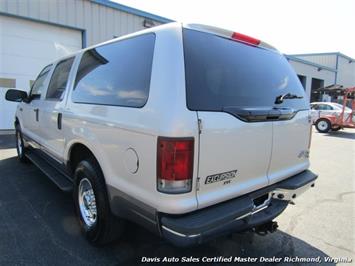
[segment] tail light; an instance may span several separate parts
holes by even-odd
[[[231,38],[235,40],[240,41],[251,44],[256,46],[260,44],[261,42],[261,41],[257,39],[240,33],[234,32],[233,33],[231,37]]]
[[[191,191],[192,185],[194,146],[194,138],[174,138],[158,137],[157,156],[157,190],[164,193],[185,193]]]

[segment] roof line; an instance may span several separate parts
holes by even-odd
[[[118,10],[137,15],[143,17],[151,19],[159,22],[164,23],[174,22],[175,21],[164,17],[163,17],[153,14],[137,9],[127,6],[108,0],[91,0],[91,2],[108,7]]]
[[[344,58],[350,61],[354,62],[355,60],[355,59],[344,54],[340,52],[338,52],[338,54],[339,56]]]
[[[292,56],[309,56],[326,55],[337,55],[346,59],[353,61],[355,61],[355,59],[348,56],[340,52],[326,52],[322,53],[312,53],[296,54],[292,54]]]
[[[293,55],[285,55],[286,58],[293,61],[302,63],[315,67],[326,70],[333,72],[335,72],[336,74],[337,70],[333,68],[332,68],[322,65],[318,64],[302,59],[298,58]]]

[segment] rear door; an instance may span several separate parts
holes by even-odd
[[[334,108],[330,105],[325,103],[323,104],[319,104],[320,116],[333,115],[334,115]]]
[[[52,74],[45,97],[39,108],[41,113],[40,130],[40,135],[42,139],[41,143],[42,143],[44,151],[48,153],[59,161],[61,161],[63,157],[65,140],[62,128],[62,116],[65,106],[64,96],[65,94],[66,88],[70,86],[70,82],[68,82],[70,72],[74,61],[74,57],[70,57],[57,63]]]
[[[275,158],[280,158],[283,152],[288,151],[289,145],[273,149],[273,144],[279,145],[287,141],[295,141],[291,148],[291,154],[298,144],[304,144],[303,128],[296,131],[302,134],[295,139],[291,140],[288,135],[282,135],[295,127],[294,123],[290,122],[297,112],[294,105],[275,104],[276,98],[288,93],[297,93],[297,97],[304,97],[304,90],[295,92],[290,88],[302,86],[285,58],[277,52],[264,49],[211,34],[187,29],[183,29],[187,104],[190,110],[197,111],[201,131],[199,142],[199,162],[197,199],[200,208],[219,202],[239,196],[266,186],[270,183],[268,175],[270,163],[274,161],[272,151],[276,153]],[[277,135],[283,139],[278,141],[273,135],[274,127],[277,127]],[[273,163],[274,171],[279,171],[280,166]],[[283,128],[278,125],[279,120],[284,120]],[[301,99],[285,100],[293,103]],[[308,109],[304,103],[301,109]],[[295,163],[290,161],[287,166]]]
[[[258,189],[268,185],[267,173],[270,157],[272,141],[272,124],[267,122],[257,123],[248,123],[241,121],[229,114],[220,112],[206,112],[200,111],[198,116],[202,124],[202,133],[200,134],[199,167],[199,188],[197,195],[199,207],[205,207],[213,203],[220,202]]]
[[[277,121],[273,122],[273,136],[272,157],[269,168],[268,175],[270,184],[286,179],[286,178],[301,172],[309,167],[309,146],[312,121],[308,110],[299,110],[292,119],[284,121]]]

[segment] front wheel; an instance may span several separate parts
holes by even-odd
[[[320,118],[322,119],[318,119],[315,124],[317,130],[321,133],[325,133],[329,132],[331,128],[331,124],[329,120],[324,118]]]
[[[123,221],[113,216],[110,209],[108,195],[106,189],[106,184],[101,170],[97,162],[94,158],[88,158],[80,162],[76,168],[75,173],[75,181],[73,195],[76,209],[80,224],[86,238],[92,243],[98,245],[102,245],[113,241],[120,235],[123,230]]]

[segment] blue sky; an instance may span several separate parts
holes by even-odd
[[[188,0],[113,0],[116,2],[178,21],[208,24],[240,32],[260,39],[278,48],[281,52],[290,54],[297,53],[332,52],[341,52],[355,59],[355,0],[264,0]]]

